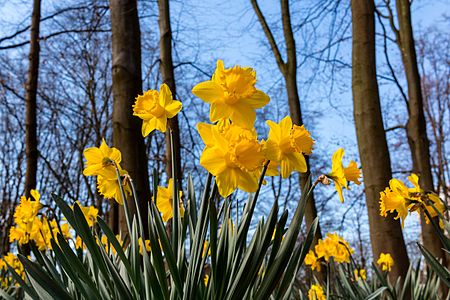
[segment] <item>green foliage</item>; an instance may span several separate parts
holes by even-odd
[[[129,234],[127,246],[123,248],[105,221],[98,216],[96,227],[90,229],[79,206],[75,203],[73,209],[59,196],[53,195],[54,200],[64,216],[86,245],[86,251],[76,251],[59,233],[52,239],[52,251],[42,252],[33,247],[33,261],[19,254],[27,275],[27,280],[21,282],[23,293],[33,299],[205,299],[266,299],[270,297],[277,299],[289,299],[294,291],[295,278],[311,245],[317,226],[316,220],[302,243],[297,243],[307,200],[313,187],[309,186],[297,205],[292,222],[285,230],[287,211],[280,214],[277,201],[273,204],[270,214],[257,222],[256,228],[252,229],[259,192],[250,195],[239,220],[232,222],[230,197],[220,201],[213,178],[210,174],[206,181],[199,209],[191,177],[188,179],[186,209],[184,217],[180,216],[179,205],[174,205],[174,217],[167,223],[171,226],[164,224],[154,202],[148,202],[148,228],[144,228],[140,212],[132,216],[126,202],[125,207]],[[139,238],[150,240],[151,251],[139,251]],[[99,241],[102,234],[106,236],[110,247],[104,247]],[[180,201],[176,185],[174,185],[174,204]],[[153,181],[157,192],[157,179],[154,175]],[[208,238],[209,251],[203,247]],[[263,174],[258,184],[262,184]],[[205,275],[210,279],[205,283]]]

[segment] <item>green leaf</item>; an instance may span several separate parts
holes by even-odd
[[[64,300],[65,299],[72,299],[72,295],[68,294],[66,290],[58,284],[37,264],[29,260],[24,256],[18,253],[18,258],[22,263],[26,271],[30,278],[30,280],[37,293],[41,297],[46,298],[45,295],[47,295],[47,298]]]
[[[432,269],[449,288],[450,286],[450,273],[448,269],[447,269],[438,261],[434,257],[424,246],[418,243],[419,248],[429,265]]]

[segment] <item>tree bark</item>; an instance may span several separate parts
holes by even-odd
[[[423,189],[427,191],[434,191],[434,187],[430,159],[429,142],[423,105],[423,99],[420,76],[418,68],[416,52],[411,19],[410,3],[409,0],[397,0],[396,4],[399,29],[397,35],[397,44],[400,50],[408,87],[408,120],[406,128],[407,136],[411,152],[413,164],[413,172],[420,175],[420,184]],[[421,217],[422,235],[422,243],[432,252],[434,256],[445,259],[445,253],[442,249],[442,244],[437,233],[434,230],[432,224],[426,224],[423,214]],[[435,222],[440,222],[436,216]]]
[[[274,37],[262,13],[256,0],[251,0],[251,3],[265,34],[276,60],[278,66],[284,78],[287,93],[290,115],[294,124],[300,125],[303,124],[300,101],[297,83],[297,60],[295,39],[292,30],[288,0],[281,0],[281,10],[283,30],[286,48],[286,52],[287,60],[284,62]],[[308,231],[314,219],[318,216],[315,204],[314,195],[312,194],[306,205],[305,212],[305,219]],[[306,157],[308,171],[305,173],[299,173],[300,187],[303,191],[303,189],[310,175],[310,168],[308,156]],[[322,237],[320,226],[319,224],[314,238],[313,245]]]
[[[34,0],[33,5],[31,29],[28,77],[26,87],[26,119],[25,123],[26,133],[26,156],[27,160],[26,164],[25,187],[25,196],[29,198],[31,189],[35,189],[36,187],[38,162],[38,156],[37,123],[37,92],[39,72],[39,62],[40,58],[39,54],[40,50],[39,41],[41,10],[41,0]]]
[[[169,0],[158,0],[159,14],[160,42],[160,71],[162,75],[163,82],[168,85],[172,93],[173,98],[176,99],[176,88],[173,63],[172,58],[172,33],[170,21],[170,17]],[[168,120],[168,130],[166,133],[166,171],[168,178],[176,177],[176,181],[180,187],[182,183],[181,160],[180,152],[181,148],[178,115]],[[172,174],[172,153],[170,137],[170,130],[172,133],[174,145],[173,145],[176,168],[178,171],[176,175]]]
[[[122,167],[128,171],[135,184],[139,207],[135,207],[132,201],[128,201],[132,214],[139,208],[144,223],[144,228],[146,228],[148,212],[147,204],[151,197],[148,179],[148,164],[144,140],[141,134],[141,124],[138,118],[133,116],[132,107],[138,94],[142,93],[141,54],[140,29],[136,0],[110,0],[110,8],[112,31],[112,64],[113,116],[113,138],[114,144],[122,153]],[[113,223],[120,223],[112,227],[120,229],[123,233],[127,232],[123,206],[112,205],[111,216],[118,216],[118,220],[113,217]],[[119,213],[113,211],[119,208]]]
[[[370,233],[373,256],[374,260],[378,259],[381,252],[390,253],[395,261],[393,268],[389,275],[392,280],[396,280],[400,275],[404,280],[409,266],[409,260],[399,220],[393,220],[392,214],[386,218],[380,216],[379,207],[380,192],[384,190],[392,176],[389,153],[382,118],[376,73],[375,44],[374,2],[366,0],[352,0],[351,4],[352,14],[352,86],[354,110],[354,117],[365,188],[366,202],[368,212]]]

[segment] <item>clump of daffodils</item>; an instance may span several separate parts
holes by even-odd
[[[386,187],[384,191],[380,192],[380,215],[384,217],[388,217],[388,212],[392,213],[396,213],[394,219],[401,219],[403,228],[407,214],[415,211],[424,213],[427,225],[430,221],[428,215],[432,218],[442,214],[446,209],[444,204],[437,195],[431,192],[427,192],[422,189],[419,184],[419,178],[416,174],[412,174],[407,178],[412,185],[412,187],[408,187],[405,183],[400,180],[394,178],[390,180],[389,187]],[[442,228],[442,222],[440,222],[441,226]]]
[[[216,124],[199,123],[197,128],[205,145],[200,161],[201,165],[216,177],[216,181],[220,195],[226,197],[233,193],[237,188],[247,192],[255,192],[258,187],[258,180],[265,164],[270,162],[267,166],[266,176],[276,176],[280,174],[284,178],[289,177],[293,171],[306,172],[307,168],[305,156],[311,154],[314,142],[308,130],[304,127],[293,123],[290,117],[286,117],[278,123],[271,121],[266,122],[270,129],[267,140],[259,140],[254,124],[256,117],[256,109],[260,109],[269,103],[269,97],[263,92],[256,88],[256,73],[252,68],[237,66],[225,69],[223,62],[219,59],[215,73],[210,80],[200,83],[193,88],[192,92],[198,97],[210,104],[210,121]]]
[[[10,252],[7,253],[7,254],[3,256],[4,257],[0,259],[0,275],[2,275],[0,281],[0,287],[5,289],[9,287],[13,281],[13,280],[12,276],[7,276],[5,275],[8,270],[8,265],[13,269],[15,273],[25,280],[25,273],[24,268],[22,264],[16,255]],[[18,283],[15,284],[18,285]]]
[[[335,263],[350,263],[350,256],[354,251],[346,241],[336,233],[328,233],[324,239],[319,240],[314,249],[309,251],[305,258],[305,264],[310,266],[312,270],[321,271],[321,263],[329,263],[331,256]]]
[[[51,220],[42,215],[39,215],[42,205],[40,202],[40,194],[35,190],[30,190],[31,198],[21,197],[20,203],[17,207],[14,214],[14,222],[15,226],[11,227],[9,235],[9,242],[17,242],[21,246],[32,242],[41,250],[51,249],[50,239],[59,232],[67,239],[71,239],[70,227],[68,223],[64,223],[58,224],[55,219]]]

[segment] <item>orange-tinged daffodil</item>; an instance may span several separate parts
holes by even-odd
[[[307,171],[307,165],[304,155],[312,153],[313,140],[306,129],[302,126],[293,125],[291,118],[287,116],[278,123],[271,121],[266,121],[270,129],[267,141],[264,142],[264,148],[267,158],[280,166],[281,174],[282,178],[288,178],[293,171],[303,172],[303,173]]]
[[[218,60],[216,69],[211,80],[199,83],[192,89],[192,93],[206,102],[211,104],[210,111],[210,119],[212,123],[224,118],[229,118],[235,124],[248,129],[252,129],[256,118],[256,114],[255,110],[264,106],[269,102],[269,97],[263,92],[255,88],[256,80],[256,72],[251,68],[247,67],[235,66],[226,70],[222,60]]]
[[[133,107],[133,115],[137,116],[143,120],[142,129],[143,138],[147,136],[155,129],[161,132],[166,132],[167,126],[167,119],[172,118],[178,114],[182,108],[182,102],[173,99],[171,91],[167,84],[161,84],[159,92],[155,90],[150,90],[141,95],[138,96]]]
[[[343,148],[340,148],[334,152],[332,159],[332,171],[327,176],[334,181],[336,190],[338,193],[341,202],[344,202],[343,192],[343,188],[350,190],[347,183],[351,181],[358,185],[361,183],[359,179],[361,175],[361,172],[357,165],[355,161],[352,160],[349,164],[348,167],[344,167],[342,162],[343,158],[345,152]]]
[[[173,216],[173,178],[169,178],[168,187],[158,186],[157,194],[157,198],[156,205],[158,209],[162,214],[163,223],[169,221]],[[180,205],[180,216],[184,218],[184,207],[181,201],[182,193],[183,192],[179,191]]]
[[[242,128],[232,123],[227,126],[210,125],[203,123],[199,123],[197,128],[206,146],[200,158],[200,164],[212,174],[216,177],[216,181],[220,195],[224,197],[229,196],[237,187],[247,192],[255,192],[258,187],[258,180],[265,158],[261,143],[257,139],[256,131]]]

